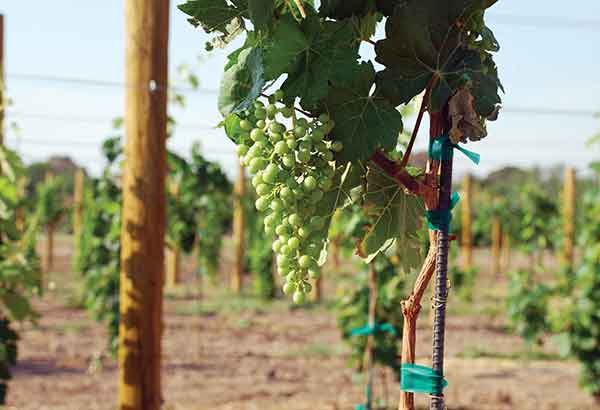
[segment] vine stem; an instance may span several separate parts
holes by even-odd
[[[400,166],[402,168],[406,167],[410,158],[411,152],[418,133],[423,116],[427,108],[427,102],[431,93],[432,87],[433,89],[434,79],[432,78],[426,88],[426,90],[421,103],[418,115],[416,121],[415,126],[412,133],[411,138],[404,154],[401,161]]]
[[[291,107],[295,110],[310,118],[315,117],[312,114],[299,108],[294,106],[295,107]],[[269,95],[265,94],[266,93],[261,93],[260,96],[267,98],[269,98]]]

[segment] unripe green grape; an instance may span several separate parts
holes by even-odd
[[[326,176],[331,178],[332,177],[335,175],[335,169],[332,167],[327,167],[325,168],[324,168],[323,172]]]
[[[285,155],[282,159],[283,165],[288,168],[291,168],[296,164],[294,156],[287,154],[289,155]]]
[[[280,141],[276,143],[274,148],[274,152],[281,156],[282,156],[289,152],[289,148],[286,142],[284,141]]]
[[[310,161],[311,156],[310,151],[302,150],[303,151],[298,151],[297,156],[298,161],[302,163],[306,163]]]
[[[302,218],[296,213],[289,215],[288,219],[291,225],[298,226],[300,226],[302,223]]]
[[[278,110],[277,106],[273,104],[269,104],[266,109],[267,114],[269,117],[270,118],[274,118],[278,111]]]
[[[262,120],[266,119],[267,115],[267,113],[265,109],[263,108],[257,108],[254,113],[255,116],[258,120]]]
[[[264,232],[269,236],[271,236],[275,234],[274,226],[266,226]]]
[[[307,119],[305,118],[300,118],[296,121],[296,125],[304,128],[308,128],[309,124]]]
[[[313,216],[310,220],[310,225],[313,230],[319,230],[323,228],[325,223],[324,218],[323,218],[319,216]]]
[[[297,141],[293,138],[288,138],[286,141],[287,146],[292,150],[296,149],[297,145]]]
[[[325,135],[323,131],[320,129],[318,128],[314,130],[311,135],[311,139],[315,142],[321,142],[323,139]]]
[[[281,224],[276,227],[275,231],[277,235],[284,235],[288,233],[289,232],[288,229],[286,225]]]
[[[321,153],[327,151],[328,149],[327,145],[322,141],[318,141],[320,142],[315,143],[315,149]]]
[[[298,228],[298,234],[300,237],[305,239],[309,237],[311,232],[310,233],[310,229],[307,227],[302,227]]]
[[[321,123],[326,123],[330,121],[330,118],[328,114],[326,113],[322,113],[318,118]]]
[[[284,125],[280,123],[276,122],[271,122],[271,123],[269,126],[269,130],[274,133],[280,133],[280,134],[284,133],[286,129]]]
[[[310,256],[306,255],[302,255],[298,260],[298,263],[301,268],[307,268],[311,266],[312,262],[312,260]]]
[[[332,152],[330,151],[326,151],[321,154],[326,161],[332,161],[334,157]]]
[[[253,128],[253,126],[251,122],[247,120],[244,119],[240,121],[240,128],[245,131],[251,131]]]
[[[265,168],[265,163],[264,159],[259,157],[260,158],[252,158],[250,162],[248,167],[249,171],[250,172],[254,174],[261,170]]]
[[[296,290],[296,286],[294,283],[290,282],[286,282],[283,286],[282,290],[285,295],[289,295],[295,292]]]
[[[263,102],[259,100],[255,100],[253,104],[253,105],[255,109],[259,109],[264,108],[264,104]]]
[[[309,175],[309,176],[305,178],[303,184],[306,189],[310,191],[311,191],[316,188],[317,184],[317,182],[316,178],[311,175]]]
[[[272,247],[273,252],[278,253],[280,250],[283,244],[277,239],[273,242]]]
[[[261,172],[260,174],[256,174],[252,179],[252,181],[251,181],[254,188],[263,183],[262,174]]]
[[[306,294],[299,290],[296,290],[293,295],[293,302],[296,304],[301,304],[305,303],[306,299]]]
[[[291,261],[290,257],[288,255],[280,254],[277,257],[277,265],[280,266],[289,266]],[[280,242],[282,241],[277,240],[279,244],[278,248],[280,249],[276,251],[274,251],[279,253],[284,244]]]
[[[328,191],[331,187],[333,183],[331,178],[325,177],[324,178],[320,180],[319,185],[320,188],[324,190],[322,191]]]
[[[331,145],[331,149],[335,152],[339,152],[343,150],[343,143],[340,141],[333,141]]]
[[[301,141],[299,145],[299,150],[311,151],[313,147],[311,142],[309,141]]]
[[[283,244],[280,250],[280,254],[283,255],[287,255],[291,254],[292,251],[286,243],[284,246]]]
[[[290,118],[293,114],[293,109],[289,107],[284,107],[280,109],[281,114],[286,118]]]
[[[318,245],[314,244],[310,244],[307,248],[307,254],[311,256],[316,259],[319,258],[321,252],[321,248]]]
[[[283,99],[285,96],[285,94],[283,90],[279,89],[274,94],[274,96],[275,100],[279,101]]]
[[[281,142],[282,142],[283,138],[283,135],[279,133],[271,133],[269,137],[270,141],[274,143]]]
[[[261,184],[257,187],[256,188],[256,192],[259,196],[263,196],[268,194],[271,192],[271,188],[269,185],[265,184]]]
[[[291,237],[288,241],[287,246],[292,250],[297,250],[300,244],[300,240],[296,237]]]
[[[283,198],[293,198],[293,194],[290,188],[286,186],[285,186],[281,188],[280,193],[280,197]]]
[[[268,183],[272,184],[276,182],[278,177],[279,171],[277,170],[273,171],[267,172],[263,175],[263,180]]]
[[[247,154],[248,151],[250,147],[244,144],[241,144],[237,146],[236,151],[239,157],[242,157]]]
[[[274,214],[272,213],[271,213],[264,218],[264,225],[267,226],[272,226],[276,224],[276,218]]]
[[[256,209],[261,212],[266,210],[268,208],[269,204],[269,199],[266,197],[259,197],[255,202]]]
[[[279,211],[283,209],[283,203],[280,199],[276,198],[271,202],[270,206],[273,211]]]
[[[251,131],[250,136],[253,141],[257,141],[262,140],[264,139],[265,135],[263,130],[259,128],[255,128]]]
[[[260,129],[264,129],[266,127],[266,123],[265,120],[258,120],[256,123],[256,127]]]
[[[306,128],[302,126],[299,125],[294,128],[294,134],[297,138],[301,138],[305,136],[306,134]]]

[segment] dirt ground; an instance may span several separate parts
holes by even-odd
[[[208,289],[201,301],[190,279],[178,289],[167,292],[164,321],[163,393],[165,410],[325,410],[352,409],[362,401],[363,381],[346,364],[347,351],[336,328],[335,313],[328,302],[305,308],[294,308],[283,298],[267,305],[252,297],[234,297],[215,286]],[[451,299],[447,330],[446,376],[450,384],[446,391],[448,410],[591,410],[600,408],[577,387],[578,363],[560,359],[549,343],[534,354],[520,339],[506,332],[502,298],[506,287],[505,280],[485,276],[480,279],[478,296],[473,304],[467,305]],[[114,359],[104,359],[102,369],[93,370],[97,361],[91,358],[104,347],[106,342],[104,326],[93,321],[86,312],[77,306],[77,276],[70,271],[70,239],[59,238],[54,272],[46,280],[55,288],[34,304],[41,315],[38,325],[22,325],[19,361],[9,388],[7,409],[32,410],[105,410],[116,408],[117,369]],[[399,388],[390,372],[379,371],[376,379],[375,394],[392,408],[396,406]],[[423,309],[418,336],[417,362],[428,365],[430,346],[430,330],[427,309]],[[335,276],[326,276],[325,295],[334,296],[336,284],[344,281],[344,273]],[[416,402],[425,410],[428,398],[421,395]],[[226,272],[231,263],[225,256],[222,270]],[[479,263],[486,266],[485,254],[478,254]],[[185,269],[189,274],[191,263]]]

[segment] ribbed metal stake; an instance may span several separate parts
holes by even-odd
[[[449,239],[448,228],[446,227],[438,232],[437,239],[437,251],[435,281],[434,311],[433,340],[432,368],[443,376],[444,362],[444,346],[446,305],[447,293],[448,293],[447,282]],[[441,167],[439,209],[444,210],[450,209],[452,185],[452,159],[442,161]],[[444,410],[444,400],[442,396],[439,397],[431,396],[430,410]]]

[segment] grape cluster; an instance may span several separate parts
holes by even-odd
[[[325,243],[327,234],[324,217],[317,215],[316,205],[331,188],[335,171],[334,153],[342,149],[341,142],[328,140],[327,136],[335,125],[326,113],[316,118],[297,118],[293,107],[280,102],[284,93],[280,90],[269,98],[267,105],[257,99],[252,108],[240,114],[239,126],[241,132],[236,149],[242,164],[253,174],[252,183],[258,197],[254,205],[260,212],[268,212],[264,219],[265,232],[276,237],[271,248],[277,255],[278,272],[285,278],[284,294],[293,294],[294,303],[303,303],[307,294],[312,290],[308,279],[317,279],[321,272],[317,262]]]

